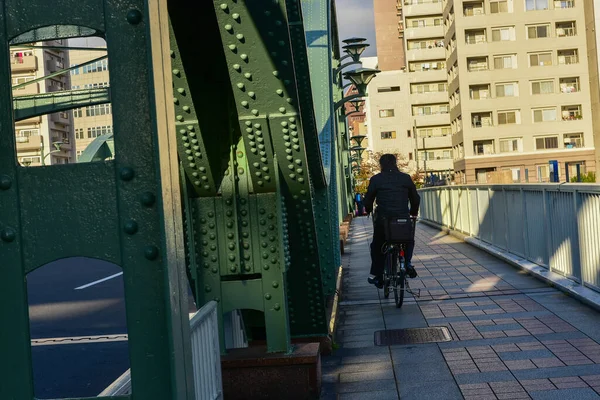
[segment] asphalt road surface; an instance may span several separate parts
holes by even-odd
[[[72,258],[49,264],[28,274],[28,291],[35,391],[36,398],[47,399],[96,396],[129,368],[127,339],[123,337],[127,332],[122,271],[118,266],[98,260],[83,258]],[[105,335],[117,335],[110,341],[98,340]],[[89,338],[80,341],[81,337]]]

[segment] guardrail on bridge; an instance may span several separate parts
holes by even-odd
[[[452,186],[422,189],[420,193],[422,201],[421,215],[423,219],[476,238],[504,251],[525,259],[571,279],[600,293],[600,185],[562,184],[543,185],[529,184],[528,185]]]
[[[219,330],[217,311],[217,305],[216,301],[211,301],[198,310],[190,320],[193,368],[194,374],[195,398],[205,400],[221,400],[223,396],[220,355]],[[128,370],[112,384],[101,393],[97,397],[127,395],[131,394],[131,384],[130,371]]]

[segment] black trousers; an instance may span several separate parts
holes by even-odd
[[[380,221],[374,221],[374,230],[373,239],[371,245],[371,259],[372,261],[370,273],[375,276],[380,277],[383,275],[385,259],[385,254],[382,253],[381,249],[385,242],[385,231],[384,224]],[[415,244],[414,240],[406,244],[405,256],[405,260],[408,264],[412,260]]]

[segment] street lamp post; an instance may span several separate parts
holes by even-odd
[[[342,99],[335,104],[335,110],[339,109],[342,105],[349,101],[363,97],[367,96],[367,87],[370,82],[380,71],[375,69],[365,68],[360,68],[344,73],[344,77],[353,83],[357,89],[358,93],[348,96]]]

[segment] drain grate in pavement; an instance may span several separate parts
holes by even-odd
[[[447,342],[453,340],[447,327],[431,327],[429,328],[420,328],[400,329],[376,331],[374,335],[375,346],[405,345],[443,342]]]

